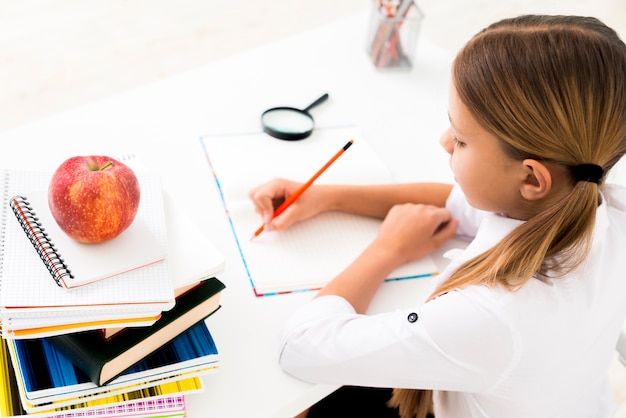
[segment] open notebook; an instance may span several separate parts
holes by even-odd
[[[257,296],[296,291],[319,289],[358,256],[376,235],[381,222],[376,219],[334,212],[326,213],[281,232],[264,232],[250,242],[250,237],[262,223],[247,195],[250,189],[275,177],[282,177],[305,182],[349,140],[354,138],[354,144],[316,180],[315,184],[382,184],[392,182],[391,172],[368,145],[362,134],[354,126],[328,129],[317,129],[312,136],[302,141],[281,141],[262,133],[202,137],[201,141],[210,164],[250,281]],[[429,276],[437,272],[436,265],[429,256],[397,268],[388,279],[399,279]]]

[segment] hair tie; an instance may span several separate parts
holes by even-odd
[[[599,184],[604,174],[604,170],[601,166],[594,164],[582,164],[570,168],[576,182],[583,181]]]

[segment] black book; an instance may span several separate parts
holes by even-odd
[[[134,327],[126,329],[118,335],[107,341],[99,330],[95,330],[49,337],[48,340],[90,378],[96,385],[104,385],[194,325],[208,317],[220,307],[219,303],[221,292],[226,286],[215,277],[203,281],[198,285],[177,298],[175,306],[169,311],[164,312],[159,320],[149,327]]]

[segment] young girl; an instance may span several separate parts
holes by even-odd
[[[594,18],[557,16],[524,16],[495,23],[475,36],[460,52],[453,63],[449,103],[450,127],[439,140],[448,153],[457,184],[402,184],[381,186],[313,186],[281,216],[271,219],[274,206],[300,185],[286,180],[275,180],[249,193],[268,230],[281,230],[324,211],[335,210],[384,218],[378,237],[355,260],[291,318],[285,330],[279,363],[287,372],[306,381],[378,388],[397,388],[390,403],[404,417],[426,415],[432,399],[435,417],[612,417],[615,407],[607,372],[626,313],[626,189],[603,184],[608,172],[626,152],[626,47],[616,33]],[[410,309],[365,316],[368,304],[388,273],[399,265],[428,253],[456,234],[474,237],[466,250],[453,250],[449,267],[436,280],[436,288],[428,300]]]

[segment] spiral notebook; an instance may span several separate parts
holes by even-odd
[[[66,289],[72,289],[165,260],[167,254],[165,246],[157,240],[141,216],[136,217],[132,223],[123,233],[111,240],[97,244],[85,244],[74,241],[60,229],[50,212],[45,192],[33,192],[25,196],[13,196],[10,200],[9,205],[28,239],[54,281],[60,286]],[[161,193],[160,184],[157,179],[148,178],[142,181],[142,199]]]
[[[3,323],[3,333],[12,326],[11,318],[67,316],[75,318],[72,322],[82,322],[108,318],[112,314],[128,313],[129,317],[154,316],[174,305],[174,296],[168,259],[134,269],[128,263],[121,271],[127,271],[69,291],[59,286],[52,277],[9,206],[10,197],[20,195],[45,196],[51,173],[22,170],[0,170],[1,203],[0,212],[0,241],[4,243],[0,248],[0,317]],[[137,216],[152,233],[142,245],[152,245],[151,241],[158,243],[159,253],[153,253],[155,260],[163,257],[163,249],[167,250],[167,228],[163,200],[163,193],[158,176],[147,173],[137,173],[142,191],[142,197]],[[50,235],[58,250],[70,268],[81,261],[73,258],[72,250],[57,243],[60,237]],[[32,206],[39,217],[47,208],[47,204],[37,203]],[[132,253],[124,257],[132,260],[136,268],[139,264]],[[43,219],[46,229],[54,226]]]

